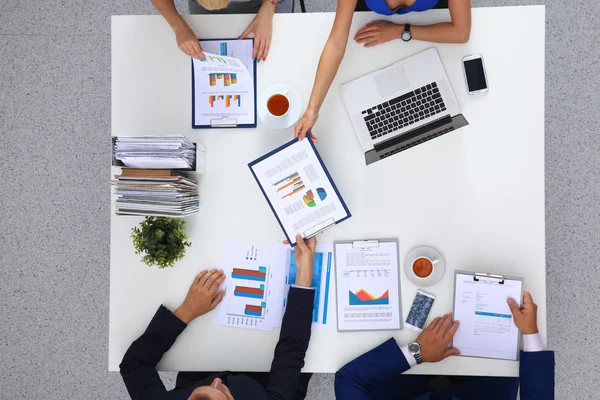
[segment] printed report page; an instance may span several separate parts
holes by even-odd
[[[522,285],[522,281],[505,280],[504,284],[499,284],[497,280],[488,280],[484,278],[475,281],[472,274],[458,274],[456,278],[456,287],[454,311],[454,319],[460,321],[460,325],[453,339],[453,346],[460,350],[462,356],[469,356],[513,360],[517,360],[519,332],[515,324],[507,301],[508,297],[512,298],[520,304]]]

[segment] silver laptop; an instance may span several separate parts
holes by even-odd
[[[340,88],[342,97],[361,145],[365,153],[366,164],[370,164],[469,124],[460,113],[460,109],[437,51],[434,47],[429,49],[384,68],[344,84]]]

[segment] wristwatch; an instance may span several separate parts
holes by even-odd
[[[410,24],[405,24],[405,28],[404,31],[401,36],[401,39],[406,42],[410,41],[412,39],[412,35],[410,31]]]
[[[421,351],[421,347],[417,341],[410,343],[408,347],[409,351],[414,357],[418,365],[419,364],[423,363],[423,361]]]

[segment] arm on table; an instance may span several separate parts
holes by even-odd
[[[195,34],[178,12],[174,3],[174,0],[151,0],[157,10],[170,25],[175,34],[178,47],[185,54],[198,59],[204,59],[205,57],[201,47]]]
[[[318,117],[321,106],[334,79],[345,54],[348,39],[355,6],[356,6],[356,0],[338,0],[335,18],[331,31],[320,58],[313,87],[308,106],[302,118],[297,124],[295,130],[295,137],[304,138],[307,133],[311,134],[311,130]]]
[[[162,357],[171,347],[179,335],[187,325],[162,305],[160,306],[144,333],[129,347],[120,365],[120,372],[132,400],[151,399],[160,398],[167,392],[155,368]]]
[[[315,291],[311,289],[292,287],[289,292],[287,307],[283,320],[279,340],[276,346],[266,389],[268,393],[269,399],[291,399],[295,398],[301,371],[304,365],[304,357],[309,344],[311,333],[312,315]]]
[[[378,385],[403,373],[411,367],[403,352],[397,344],[394,338],[391,338],[384,343],[360,356],[347,364],[338,371],[335,376],[335,393],[337,398],[342,399],[351,399],[356,400],[371,399],[372,389]]]
[[[412,38],[416,40],[443,43],[465,43],[469,40],[471,28],[471,9],[470,0],[449,0],[449,9],[451,17],[451,22],[423,26],[411,25]]]

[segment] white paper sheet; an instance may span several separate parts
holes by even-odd
[[[252,166],[253,171],[279,219],[289,239],[294,243],[297,234],[307,237],[319,229],[332,224],[344,218],[348,215],[308,140],[302,140],[291,145]]]
[[[355,246],[351,243],[335,243],[335,255],[337,295],[337,322],[339,331],[358,330],[390,330],[402,328],[402,320],[400,304],[400,289],[398,267],[398,242],[377,242],[377,245],[367,245]]]
[[[499,284],[497,279],[478,278],[480,281],[474,281],[473,274],[457,274],[454,305],[454,319],[460,322],[459,328],[453,339],[453,346],[459,349],[462,356],[467,356],[516,360],[518,353],[518,330],[514,323],[507,299],[512,297],[519,305],[521,301],[522,282],[514,280],[505,280],[504,284]]]
[[[283,263],[285,259],[285,251],[278,245],[273,245],[227,241],[223,245],[222,262],[221,266],[227,276],[221,287],[227,291],[224,300],[216,307],[215,324],[251,329],[271,330],[280,325],[283,306],[283,293],[285,278]]]
[[[205,62],[193,58],[194,78],[194,94],[195,102],[194,106],[195,125],[218,125],[235,124],[239,125],[255,123],[255,99],[252,52],[253,44],[252,40],[227,40],[223,41],[200,41],[206,57]]]

